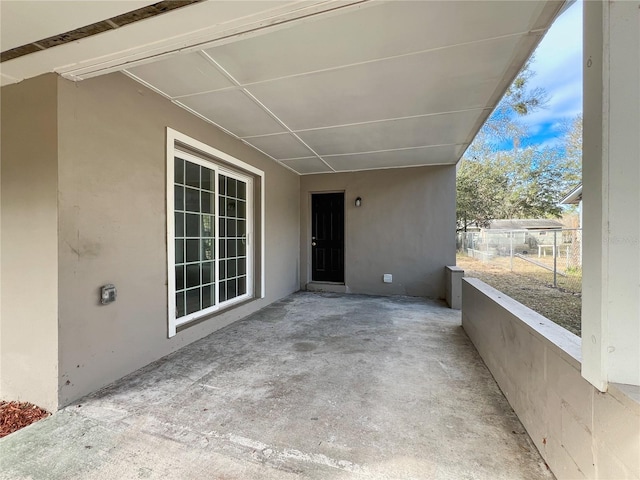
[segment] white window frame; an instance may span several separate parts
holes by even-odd
[[[168,127],[166,133],[166,161],[167,169],[166,173],[167,253],[168,338],[175,336],[178,327],[257,296],[254,291],[255,275],[255,252],[254,237],[259,234],[261,276],[259,284],[260,298],[265,298],[265,177],[264,172],[228,154],[203,143]],[[215,242],[215,286],[216,304],[207,308],[176,319],[175,292],[176,294],[175,269],[174,183],[174,160],[176,156],[188,161],[211,169],[216,172],[215,211],[214,234]],[[219,213],[218,208],[218,173],[247,181],[247,252],[252,251],[253,255],[247,255],[247,293],[219,304],[218,283],[218,261],[219,257],[218,234]],[[255,207],[253,181],[259,181],[261,200],[259,213]],[[258,213],[260,217],[260,231],[256,233],[253,227]],[[187,146],[189,150],[202,154],[202,157],[184,151],[179,145]]]

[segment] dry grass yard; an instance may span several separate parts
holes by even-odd
[[[550,287],[545,281],[528,276],[524,276],[501,267],[462,255],[457,255],[457,265],[465,271],[464,276],[478,278],[488,284],[579,336],[581,332],[581,297],[576,294]]]

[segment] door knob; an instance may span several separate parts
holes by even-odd
[[[312,242],[312,246],[316,246],[316,242]]]

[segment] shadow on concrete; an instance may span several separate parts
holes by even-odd
[[[1,440],[2,478],[120,478],[286,479],[291,478],[543,479],[553,477],[461,327],[460,312],[447,309],[439,302],[409,297],[376,297],[300,292],[274,304],[120,380],[47,419]]]

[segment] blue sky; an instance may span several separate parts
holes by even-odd
[[[523,146],[530,145],[553,146],[559,144],[563,126],[571,121],[582,112],[582,1],[577,1],[562,14],[552,26],[536,50],[535,61],[532,66],[535,75],[530,81],[532,87],[543,87],[548,93],[550,98],[547,107],[531,114],[521,119],[530,129],[530,137],[523,142]]]

